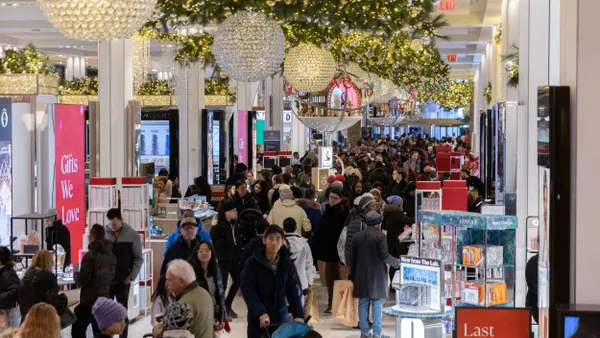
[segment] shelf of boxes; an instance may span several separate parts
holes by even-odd
[[[153,292],[153,287],[152,283],[153,275],[153,249],[144,249],[142,253],[144,260],[142,267],[138,276],[139,290],[139,304],[140,310],[144,316],[147,316],[151,308],[151,301],[150,299]]]
[[[123,221],[128,224],[142,235],[144,240],[142,244],[146,247],[145,239],[148,238],[149,210],[149,185],[147,177],[122,177],[121,202],[121,212],[123,217]]]
[[[117,178],[103,178],[97,177],[95,178],[90,178],[90,183],[88,187],[88,204],[89,202],[87,217],[88,215],[87,222],[88,227],[94,224],[106,225],[106,214],[109,209],[118,207],[118,199]],[[88,232],[86,231],[83,236],[83,248],[87,248],[88,240]]]

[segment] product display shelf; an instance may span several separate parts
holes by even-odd
[[[517,218],[513,216],[487,215],[453,211],[419,211],[419,233],[423,234],[419,239],[419,257],[427,258],[440,259],[444,270],[444,281],[447,305],[492,306],[513,307],[515,290],[515,242],[517,223]]]
[[[97,177],[95,178],[90,178],[90,183],[88,187],[88,199],[89,203],[88,212],[88,227],[94,224],[106,225],[106,214],[109,209],[118,207],[118,199],[117,178],[101,178]],[[83,239],[83,248],[87,248],[87,230]]]
[[[139,307],[144,316],[148,315],[151,307],[151,303],[150,299],[153,292],[154,286],[152,282],[154,275],[154,257],[152,249],[144,249],[142,253],[144,260],[142,267],[138,276],[137,281],[139,285],[140,300]]]
[[[122,177],[121,204],[121,212],[123,217],[123,221],[128,224],[139,233],[143,236],[144,241],[143,245],[146,246],[145,239],[149,237],[149,213],[150,209],[149,196],[149,183],[147,177]]]

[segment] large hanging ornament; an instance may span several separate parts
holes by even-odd
[[[379,83],[380,83],[380,91],[375,93],[374,103],[388,103],[393,94],[395,87],[394,83],[390,80],[385,79],[381,79]]]
[[[299,91],[304,92],[317,92],[326,89],[335,75],[336,67],[336,63],[331,53],[323,49],[312,44],[300,43],[297,47],[291,48],[286,55],[284,63],[285,77],[292,86]]]
[[[270,20],[262,13],[256,13],[245,11],[239,11],[222,22],[214,36],[212,50],[219,65],[232,79],[244,82],[255,82],[270,76],[279,70],[284,57],[286,46],[285,37],[281,28]]]
[[[66,36],[75,40],[98,41],[122,39],[129,39],[152,17],[157,1],[155,0],[38,0],[42,12],[59,31]]]

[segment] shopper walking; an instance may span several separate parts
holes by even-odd
[[[19,327],[20,321],[20,315],[17,307],[19,286],[21,284],[17,274],[14,269],[15,264],[12,260],[12,257],[10,251],[7,247],[0,246],[0,312],[6,317],[7,323],[7,328],[15,327]],[[0,334],[5,330],[0,327]]]
[[[225,291],[227,287],[228,276],[231,276],[233,282],[226,297],[226,310],[230,317],[236,319],[239,316],[232,310],[232,304],[240,284],[240,274],[239,263],[242,251],[242,237],[239,229],[236,224],[237,210],[234,202],[229,200],[222,208],[218,216],[218,224],[211,229],[211,235],[217,253],[218,263],[222,276],[222,282]]]
[[[346,241],[344,253],[344,260],[349,268],[349,274],[354,274],[349,264],[352,260],[353,246],[353,237],[358,233],[366,229],[366,215],[370,212],[377,210],[377,203],[375,199],[371,195],[368,195],[361,197],[358,208],[356,216],[349,222],[346,234]]]
[[[244,210],[251,209],[255,209],[259,210],[258,202],[254,198],[254,197],[249,194],[247,186],[246,181],[240,180],[235,183],[235,192],[232,198],[233,202],[235,203],[238,214],[241,214]]]
[[[300,282],[300,284],[303,295],[307,294],[312,287],[315,271],[313,263],[312,253],[307,241],[307,240],[295,232],[296,226],[296,221],[292,218],[286,218],[283,223],[283,227],[285,231],[285,240],[290,252],[290,257],[297,271]]]
[[[296,202],[292,191],[288,185],[282,185],[279,189],[279,201],[274,204],[273,208],[269,214],[267,219],[270,224],[282,225],[284,220],[289,217],[294,218],[298,227],[295,231],[299,234],[306,233],[310,233],[312,227],[305,212]]]
[[[116,301],[101,296],[95,303],[92,309],[92,313],[101,332],[93,337],[96,338],[112,338],[116,335],[121,335],[126,329],[126,325],[127,311],[125,307]]]
[[[98,334],[100,331],[92,315],[92,309],[93,305],[99,297],[110,297],[110,287],[115,275],[116,267],[116,258],[112,252],[112,242],[105,240],[105,228],[98,224],[94,224],[90,229],[88,250],[81,261],[79,273],[76,276],[77,285],[81,288],[80,297],[80,302],[74,311],[77,318],[72,327],[71,334],[73,338],[85,338],[88,325],[91,323],[94,335]]]
[[[383,212],[384,222],[383,227],[386,231],[388,251],[393,257],[398,258],[402,255],[407,255],[410,244],[408,241],[400,241],[399,236],[406,231],[409,231],[414,221],[414,220],[405,215],[402,207],[403,203],[402,198],[398,196],[390,196],[387,198],[388,204],[384,205]],[[389,270],[390,284],[397,269],[391,266]],[[391,285],[389,290],[392,290]]]
[[[289,255],[288,250],[281,250],[284,240],[284,233],[282,227],[275,225],[270,225],[265,231],[263,238],[264,247],[259,250],[252,258],[247,261],[242,273],[242,293],[248,308],[247,338],[260,338],[267,328],[271,333],[278,327],[270,325],[284,323],[292,319],[297,322],[304,323],[304,315],[300,295],[298,276]],[[288,311],[288,304],[292,312],[291,317]]]
[[[175,259],[182,259],[187,260],[190,256],[194,248],[203,239],[197,233],[198,226],[196,218],[192,217],[186,217],[181,220],[181,226],[180,231],[182,236],[178,238],[177,242],[170,247],[165,255],[161,269],[160,274],[163,275],[166,273],[166,269],[169,262]]]
[[[151,323],[153,327],[156,327],[165,313],[167,306],[172,303],[174,299],[166,288],[166,275],[161,275],[157,284],[156,288],[154,292],[151,296],[152,307],[151,308]]]
[[[34,337],[45,338],[61,338],[61,332],[60,319],[54,307],[46,303],[42,302],[31,307],[26,316],[17,336],[17,338],[30,338]]]
[[[46,219],[46,240],[47,250],[55,250],[54,247],[55,245],[60,244],[63,248],[65,252],[65,257],[63,267],[63,269],[71,264],[71,249],[70,232],[69,230],[58,217],[58,213],[55,208],[51,208],[46,211],[45,216],[52,216],[56,217],[56,220],[52,219]]]
[[[106,228],[106,238],[113,243],[113,253],[117,260],[115,276],[110,287],[110,299],[115,298],[127,310],[131,282],[136,279],[144,261],[142,254],[142,245],[140,235],[127,224],[123,222],[120,209],[112,208],[107,213],[107,218],[110,223]],[[119,338],[127,338],[128,334],[128,318],[126,318],[126,326]]]
[[[181,228],[181,220],[190,217],[195,218],[195,213],[192,209],[188,209],[183,211],[181,218],[176,225],[176,229],[169,234],[165,248],[164,255],[167,251],[182,235]],[[198,225],[197,230],[197,235],[201,237],[204,241],[211,241],[210,233],[202,228],[202,220],[196,217],[197,225]]]
[[[330,314],[333,296],[334,281],[339,279],[339,257],[337,249],[337,243],[344,226],[344,221],[347,215],[341,203],[341,197],[342,189],[338,187],[333,187],[329,194],[329,202],[326,207],[324,214],[321,218],[315,240],[317,251],[317,258],[321,261],[326,262],[326,281],[328,293],[328,305],[324,313]]]
[[[387,274],[386,263],[398,269],[400,266],[400,260],[389,255],[387,245],[386,235],[381,232],[381,225],[383,218],[377,212],[371,211],[366,216],[366,222],[367,228],[353,237],[352,254],[349,262],[352,273],[352,280],[354,284],[354,297],[359,299],[359,324],[361,331],[361,338],[365,338],[370,337],[370,329],[368,321],[369,313],[369,306],[372,305],[373,333],[373,338],[381,338],[385,337],[382,332],[382,300],[387,298],[388,294],[387,283],[388,278]]]

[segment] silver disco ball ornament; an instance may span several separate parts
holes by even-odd
[[[504,67],[506,71],[510,71],[514,66],[514,62],[512,61],[507,61],[504,65]]]
[[[286,46],[285,37],[281,28],[276,24],[267,18],[265,14],[246,11],[239,11],[228,18],[220,24],[214,38],[212,49],[218,64],[232,79],[244,82],[253,82],[265,79],[279,70],[284,57]]]
[[[150,19],[156,6],[157,0],[38,0],[42,12],[55,27],[64,35],[75,40],[100,41],[122,39],[129,39]]]
[[[286,55],[284,63],[285,77],[292,86],[297,90],[301,92],[316,92],[324,90],[328,87],[335,74],[336,68],[336,63],[333,57],[332,53],[312,44],[300,43],[297,47],[291,48]]]
[[[388,103],[393,94],[395,87],[394,83],[390,80],[381,79],[379,83],[380,83],[379,92],[375,92],[374,95],[375,96],[374,101],[376,103]]]

